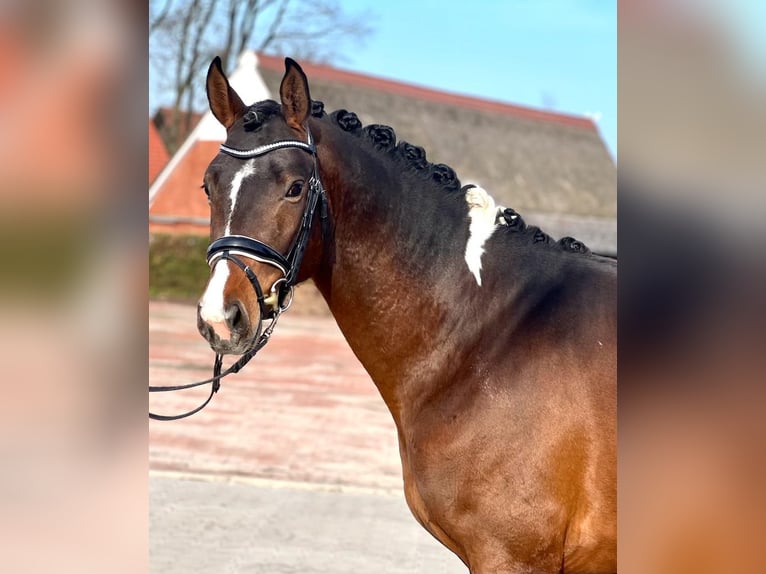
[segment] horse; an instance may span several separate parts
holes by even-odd
[[[461,184],[451,167],[428,162],[423,148],[396,139],[394,129],[383,125],[362,125],[356,115],[343,109],[327,114],[322,103],[311,99],[307,76],[296,62],[287,57],[278,101],[267,100],[246,106],[230,85],[217,57],[209,67],[205,86],[211,112],[227,130],[226,140],[203,176],[211,212],[210,277],[197,309],[198,329],[216,353],[241,355],[262,343],[262,321],[275,318],[290,305],[294,285],[312,278],[351,348],[369,374],[391,414],[397,430],[406,502],[418,523],[464,562],[471,573],[616,573],[616,261],[593,253],[572,237],[556,241],[509,208],[496,205],[490,194],[478,186]]]

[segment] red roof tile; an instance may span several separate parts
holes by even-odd
[[[148,142],[149,158],[149,185],[153,182],[170,159],[168,152],[155,126],[153,121],[149,120]]]
[[[209,223],[192,223],[191,220],[206,221],[209,217],[210,212],[206,197],[200,186],[207,166],[218,153],[218,143],[210,141],[196,141],[175,167],[163,184],[162,193],[158,193],[150,208],[150,232],[208,234],[209,230]],[[172,216],[189,220],[188,222],[168,223],[153,220],[153,216]]]

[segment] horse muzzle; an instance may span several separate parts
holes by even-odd
[[[215,352],[219,354],[242,354],[251,349],[260,332],[260,317],[254,328],[246,308],[240,301],[234,301],[225,305],[222,313],[211,313],[200,304],[197,310],[197,324],[199,332],[207,341]]]
[[[243,354],[253,347],[261,333],[263,320],[272,320],[280,313],[288,308],[292,300],[293,289],[286,280],[291,266],[280,254],[264,243],[244,236],[234,235],[220,238],[212,243],[208,249],[207,259],[213,274],[198,308],[198,329],[214,351],[220,354]],[[229,280],[229,268],[219,269],[219,265],[229,265],[240,270],[247,279],[255,297],[255,306],[251,297],[226,288]],[[280,276],[272,280],[270,288],[264,291],[252,264],[266,264],[277,269]]]

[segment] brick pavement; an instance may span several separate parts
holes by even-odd
[[[394,424],[377,390],[354,356],[331,318],[304,317],[285,313],[269,344],[240,372],[223,380],[221,389],[204,411],[182,421],[150,423],[150,466],[154,469],[242,475],[311,482],[350,484],[396,490],[401,490],[401,470]],[[196,329],[194,307],[164,303],[152,303],[150,307],[150,382],[156,385],[178,384],[210,377],[213,354]],[[209,391],[204,388],[174,393],[152,394],[151,402],[152,411],[172,413],[182,412],[200,403]]]
[[[173,422],[150,421],[150,435],[152,570],[186,572],[466,572],[460,561],[434,541],[415,521],[404,504],[395,427],[381,397],[347,345],[332,318],[285,313],[270,343],[239,373],[225,379],[220,390],[205,410],[185,420]],[[196,331],[195,308],[190,305],[150,302],[150,384],[165,385],[199,380],[210,375],[213,353]],[[152,395],[150,403],[154,412],[178,413],[197,405],[206,395],[205,389]],[[188,560],[189,544],[205,557],[213,545],[215,560],[240,564],[222,569],[168,569],[172,560]],[[262,537],[266,530],[277,534],[265,544],[277,550],[255,551],[248,536]],[[261,513],[265,499],[286,509]],[[339,557],[348,560],[348,569],[327,566]],[[376,539],[400,540],[404,541],[377,546]],[[370,568],[360,568],[370,554]],[[304,556],[293,562],[284,556]],[[299,552],[292,543],[301,539]],[[235,530],[238,542],[229,538]],[[219,543],[227,552],[217,551]]]

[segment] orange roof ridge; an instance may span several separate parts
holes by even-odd
[[[529,119],[546,121],[597,131],[596,126],[592,119],[584,116],[577,116],[555,112],[540,110],[523,106],[447,92],[392,80],[339,69],[323,64],[318,64],[306,61],[300,63],[309,80],[313,77],[329,81],[349,84],[439,103]],[[258,66],[269,70],[280,71],[284,70],[284,58],[265,54],[258,52]]]

